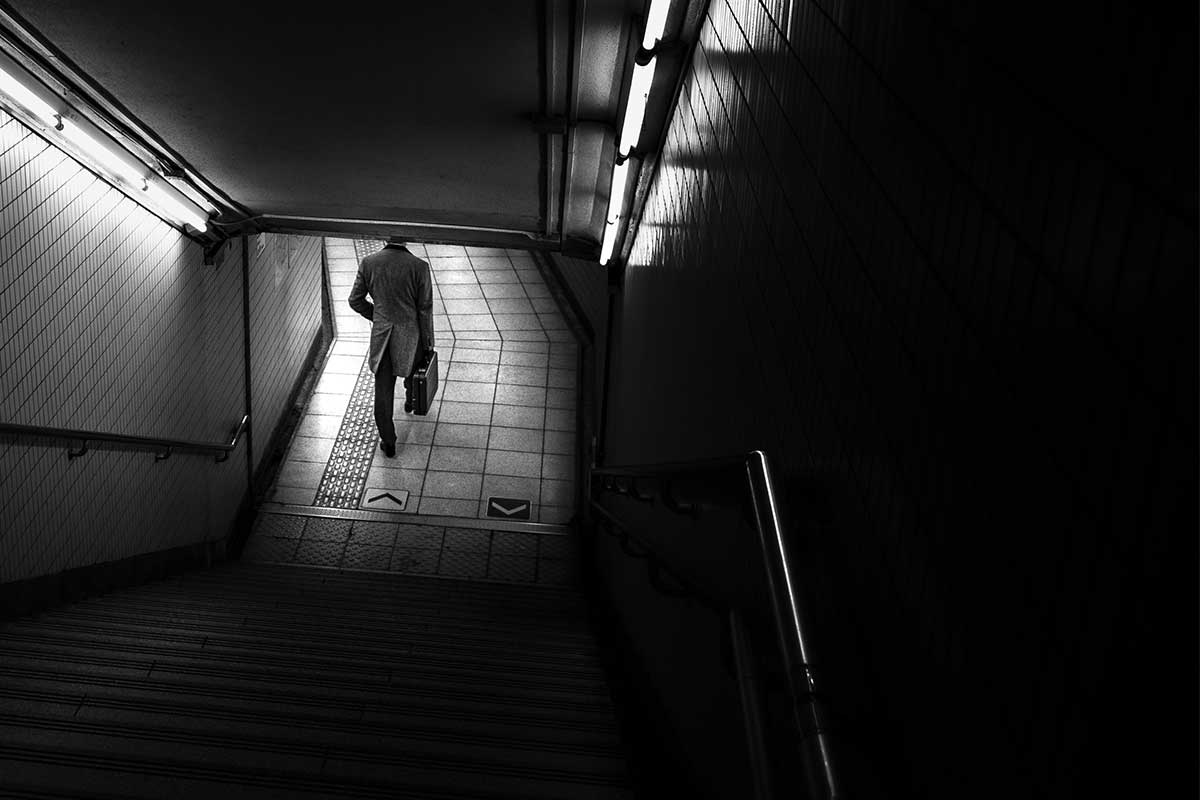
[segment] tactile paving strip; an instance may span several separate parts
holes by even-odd
[[[355,255],[360,262],[364,257],[380,250],[383,248],[384,242],[375,240],[354,239]]]
[[[374,377],[365,358],[314,500],[313,505],[334,508],[357,508],[379,440],[373,413],[374,391]]]

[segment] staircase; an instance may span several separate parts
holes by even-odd
[[[7,797],[281,798],[286,797],[491,798],[633,798],[614,711],[581,594],[575,588],[493,583],[237,561],[86,600],[62,609],[0,624],[0,793]]]

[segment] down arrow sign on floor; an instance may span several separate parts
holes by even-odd
[[[528,500],[493,497],[489,497],[487,516],[515,519],[530,519],[531,505]]]

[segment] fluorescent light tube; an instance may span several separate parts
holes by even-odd
[[[637,146],[640,135],[647,102],[648,94],[652,84],[656,63],[656,56],[652,56],[646,65],[634,64],[624,121],[618,151],[623,156],[628,155],[631,149]]]
[[[621,215],[622,205],[626,186],[629,162],[627,160],[614,165],[607,212],[607,222],[615,222]]]
[[[129,183],[136,188],[141,189],[147,170],[144,164],[139,168],[120,156],[114,151],[87,133],[72,121],[62,119],[62,136],[74,144],[87,155],[95,160],[111,172]]]
[[[7,96],[33,114],[46,124],[53,126],[57,124],[55,117],[57,113],[53,107],[0,66],[0,92]]]
[[[200,231],[205,231],[208,223],[207,217],[200,214],[197,210],[190,208],[154,182],[147,182],[145,191],[151,203],[163,211],[168,217],[183,222]]]
[[[662,39],[667,15],[671,0],[651,0],[650,8],[646,18],[644,35],[642,45],[645,50],[651,50]]]
[[[610,259],[615,245],[618,229],[617,223],[611,221],[606,224],[599,263],[604,266]]]

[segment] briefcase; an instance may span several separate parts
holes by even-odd
[[[436,395],[439,383],[437,354],[435,350],[429,350],[414,371],[411,378],[414,413],[418,415],[427,415],[431,404]]]

